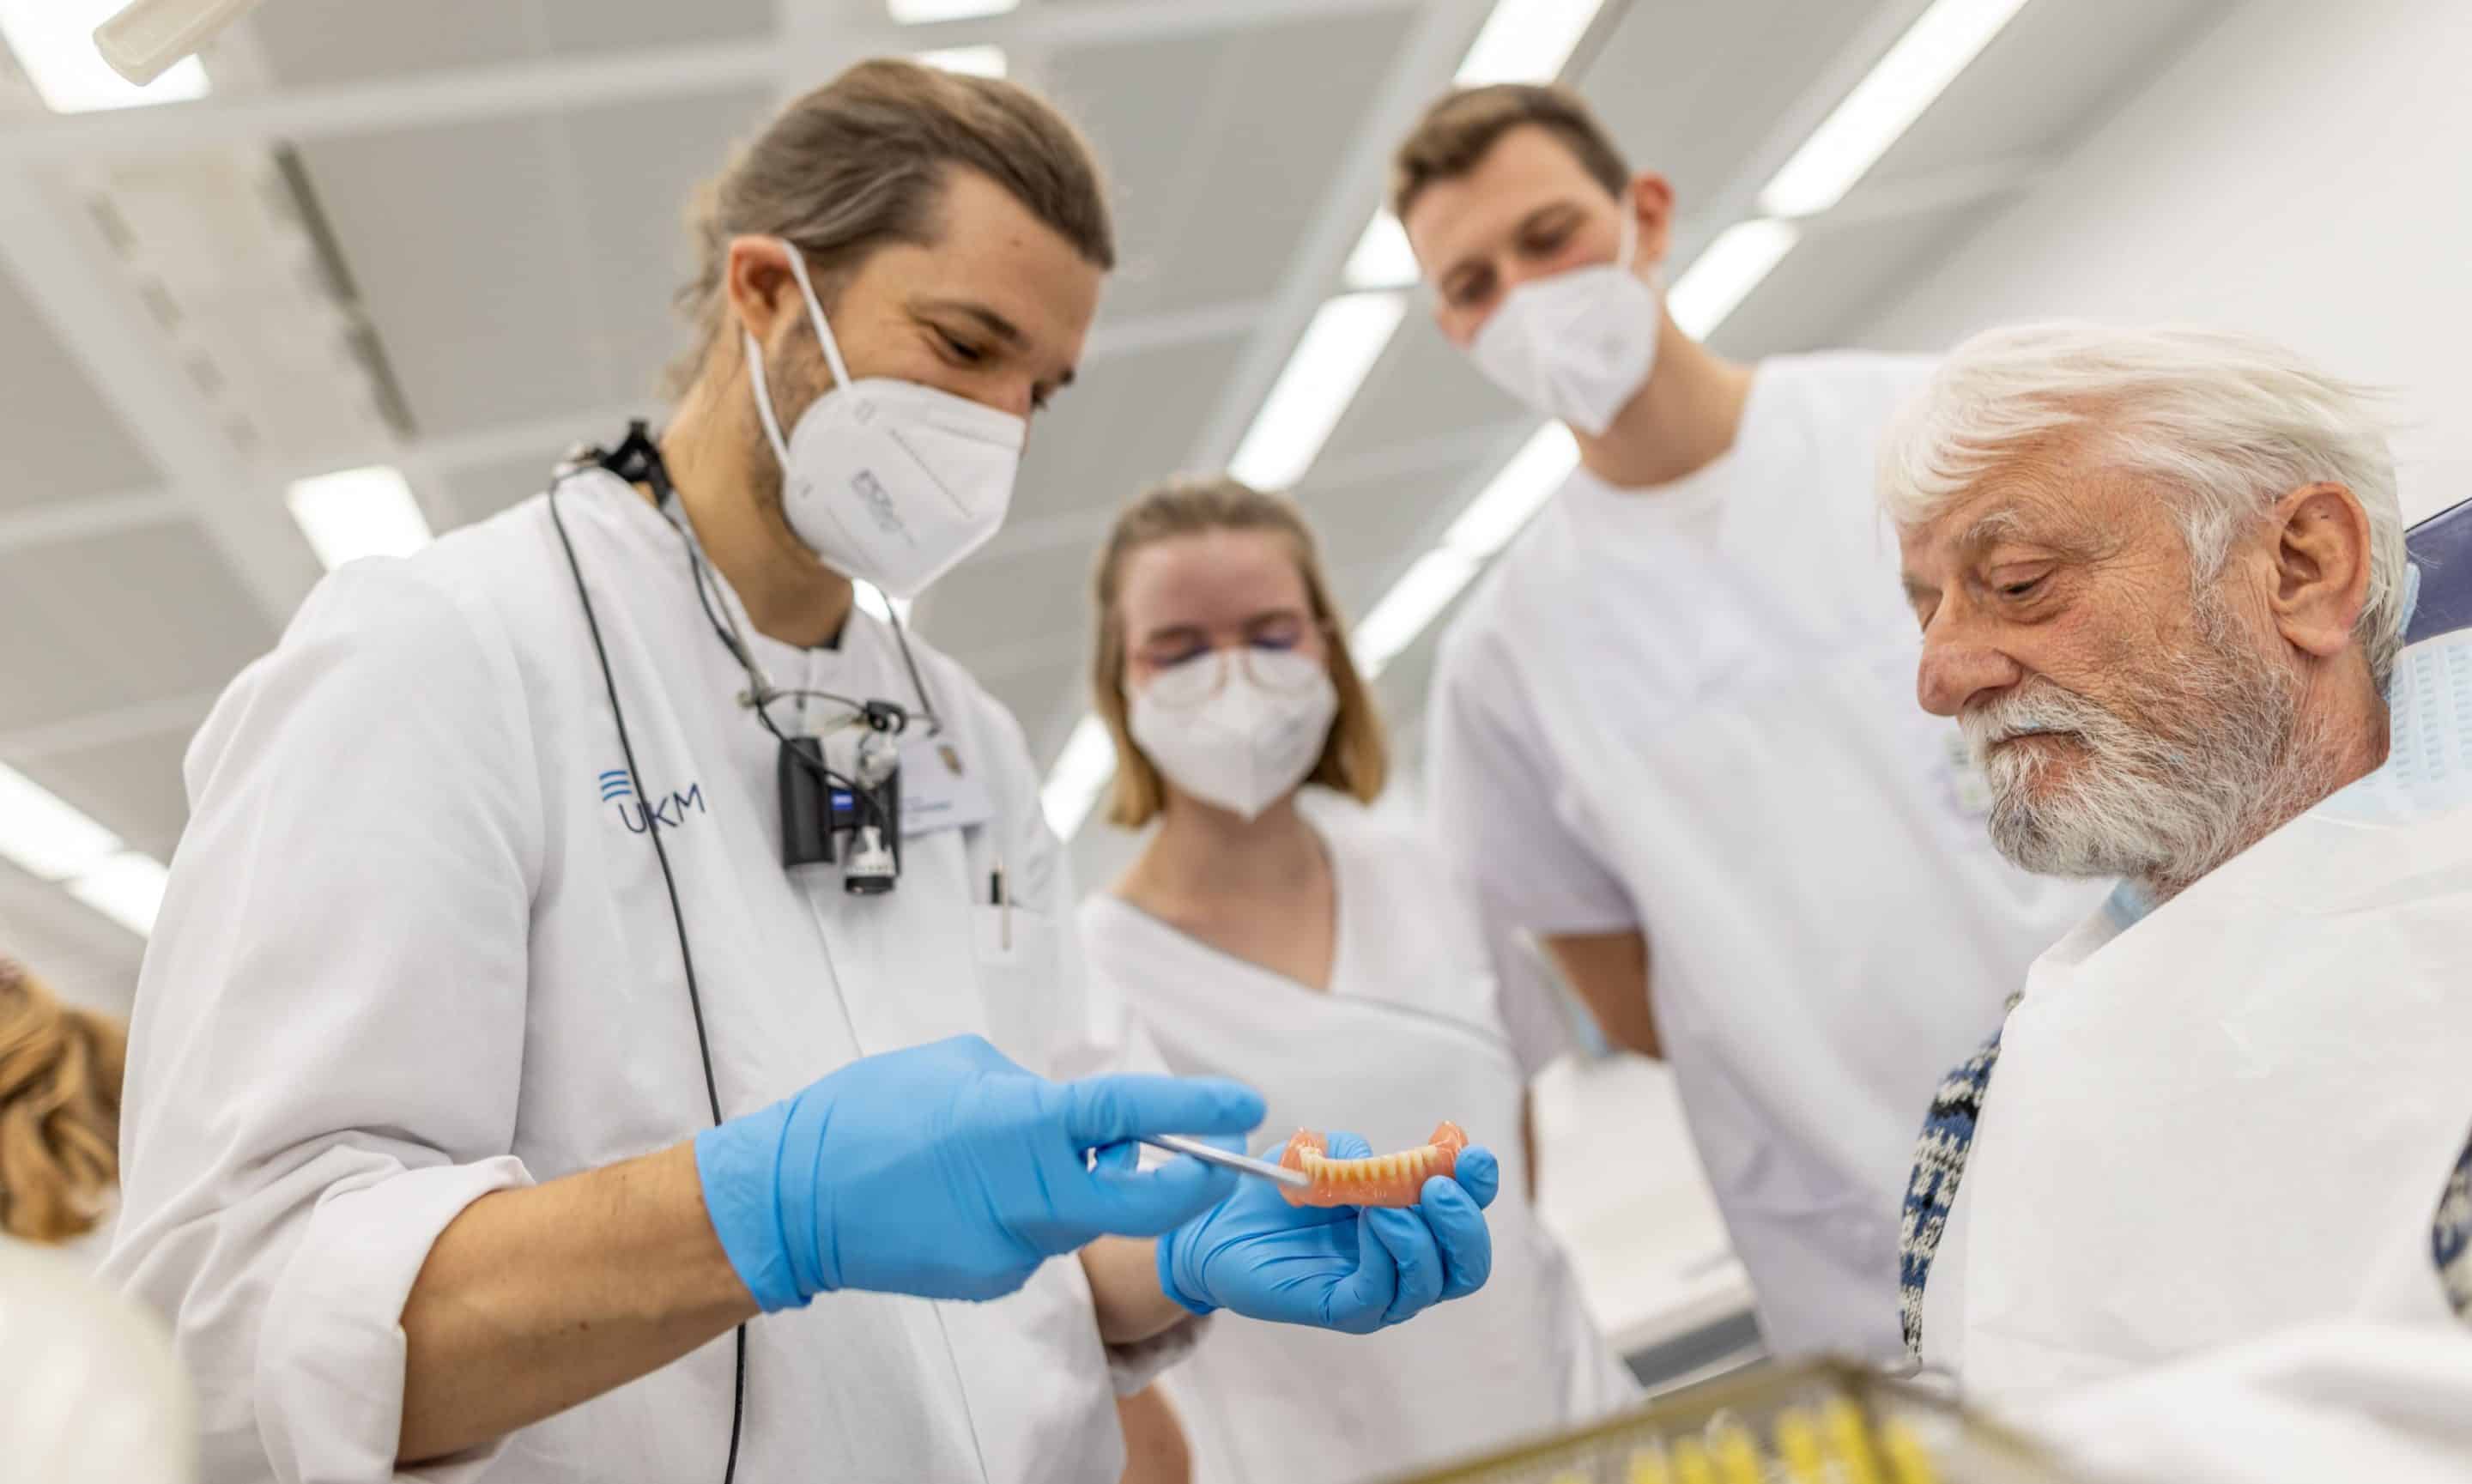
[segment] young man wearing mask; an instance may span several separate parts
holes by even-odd
[[[1876,431],[1931,370],[1922,360],[1840,352],[1734,365],[1691,340],[1663,309],[1662,279],[1676,205],[1667,180],[1631,171],[1583,103],[1562,88],[1502,85],[1458,91],[1436,103],[1396,154],[1392,201],[1432,292],[1438,325],[1497,384],[1574,434],[1581,466],[1477,591],[1444,638],[1428,726],[1432,815],[1455,864],[1471,882],[1496,945],[1533,934],[1616,1044],[1671,1062],[1701,1156],[1773,1350],[1895,1353],[1898,1207],[1920,1107],[1949,1065],[1988,1032],[2019,972],[2100,894],[2016,872],[1985,844],[1985,798],[1955,728],[1917,713],[1912,694],[1916,643],[1900,599],[1896,554],[1869,495]]]
[[[1101,1479],[1122,1467],[1112,1390],[1129,1390],[1210,1309],[1366,1333],[1484,1282],[1493,1163],[1482,1150],[1406,1210],[1307,1209],[1187,1157],[1137,1172],[1130,1140],[1153,1134],[1240,1135],[1262,1117],[1259,1096],[1225,1080],[1069,1076],[1101,1061],[1065,917],[1075,898],[1017,725],[956,664],[853,610],[853,579],[906,597],[961,560],[1000,524],[1032,415],[1071,379],[1113,251],[1105,202],[1082,142],[1046,105],[1012,85],[875,61],[788,106],[706,197],[687,382],[662,440],[562,469],[550,492],[413,557],[341,570],[217,706],[187,759],[193,811],[142,979],[128,1086],[126,1203],[110,1274],[166,1314],[200,1392],[206,1478],[773,1479]],[[853,817],[835,862],[808,848],[834,791]]]

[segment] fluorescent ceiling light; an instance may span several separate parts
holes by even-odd
[[[1229,474],[1261,490],[1285,490],[1295,485],[1311,466],[1402,319],[1406,301],[1400,293],[1383,291],[1343,295],[1325,301],[1316,313],[1230,462]]]
[[[401,472],[391,467],[380,466],[342,471],[297,482],[288,489],[287,505],[322,563],[330,570],[358,558],[372,556],[407,556],[428,543],[432,535]]]
[[[887,10],[891,19],[898,24],[927,24],[986,17],[1010,12],[1018,8],[1021,0],[887,0]]]
[[[882,591],[869,584],[856,581],[853,585],[855,603],[859,610],[881,622],[892,622],[896,616],[905,626],[910,620],[914,600],[904,599],[888,600]]]
[[[127,850],[109,857],[65,883],[70,894],[141,936],[150,936],[158,914],[168,878],[166,867],[147,855]]]
[[[1070,840],[1081,826],[1116,769],[1114,745],[1104,723],[1094,714],[1083,714],[1063,747],[1041,791],[1041,808],[1051,829],[1061,839]]]
[[[1386,209],[1374,215],[1343,267],[1343,279],[1347,287],[1354,290],[1406,288],[1418,282],[1419,271],[1412,247],[1399,221]]]
[[[1830,209],[1872,167],[2021,9],[2026,0],[1937,0],[1840,104],[1769,182],[1759,198],[1760,209],[1772,216],[1804,216]]]
[[[85,871],[120,850],[122,842],[104,826],[15,770],[0,763],[0,854],[40,879],[57,881]]]
[[[1603,4],[1603,0],[1499,0],[1454,76],[1456,85],[1468,86],[1498,83],[1548,83],[1558,77]]]
[[[1753,220],[1736,224],[1719,235],[1670,288],[1666,307],[1679,328],[1695,340],[1705,340],[1739,305],[1798,242],[1799,230],[1792,223],[1769,220]]]
[[[1351,652],[1364,674],[1373,676],[1413,644],[1486,562],[1509,542],[1576,468],[1580,457],[1576,442],[1564,424],[1551,421],[1531,436],[1447,529],[1441,542],[1419,559],[1382,598],[1350,634]]]
[[[986,17],[1010,12],[1018,8],[1021,0],[887,0],[887,10],[891,19],[898,24],[927,24]]]
[[[936,50],[918,53],[914,60],[921,64],[960,75],[1001,79],[1008,75],[1008,58],[1002,46],[984,44]]]
[[[202,63],[194,56],[176,63],[144,89],[125,82],[103,59],[91,34],[124,5],[125,0],[0,0],[0,34],[45,105],[55,112],[72,113],[191,100],[204,96],[210,87]]]
[[[1546,424],[1528,440],[1479,495],[1462,512],[1444,535],[1443,545],[1482,562],[1504,548],[1578,466],[1579,450],[1569,428],[1557,421]]]
[[[1446,545],[1427,551],[1390,588],[1350,634],[1351,652],[1361,671],[1369,678],[1378,675],[1388,662],[1405,650],[1479,572],[1480,561]]]

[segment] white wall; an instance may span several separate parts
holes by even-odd
[[[1887,348],[1941,348],[1985,324],[2062,314],[2121,322],[2188,321],[2272,335],[2339,372],[2392,389],[2406,515],[2427,515],[2472,492],[2472,4],[2462,0],[2249,0],[2104,126],[2047,180],[1870,324],[1860,342]]]

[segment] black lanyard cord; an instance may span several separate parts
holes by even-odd
[[[558,504],[559,490],[578,469],[559,473],[547,494],[548,508],[574,582],[596,654],[627,769],[639,799],[649,799],[636,763],[606,649],[573,544]],[[704,1016],[677,884],[657,826],[645,830],[656,854],[674,922],[695,1029],[710,1115],[715,1126],[723,1122]],[[733,1484],[740,1448],[745,1410],[748,1332],[743,1323],[735,1330],[735,1373],[730,1436],[723,1484]]]

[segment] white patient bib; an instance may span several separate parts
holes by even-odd
[[[2432,1224],[2472,1126],[2472,631],[2408,650],[2391,689],[2392,755],[2382,769],[2340,792],[2114,937],[2088,926],[2038,961],[2013,1015],[1961,1185],[1962,1213],[1934,1269],[1932,1316],[1961,1312],[1961,1336],[1923,1336],[1927,1352],[1954,1353],[1970,1391],[2006,1398],[2029,1396],[2302,1324],[2341,1319],[2455,1323],[2432,1253]],[[1942,1280],[1961,1282],[1962,1304],[1940,1304]]]

